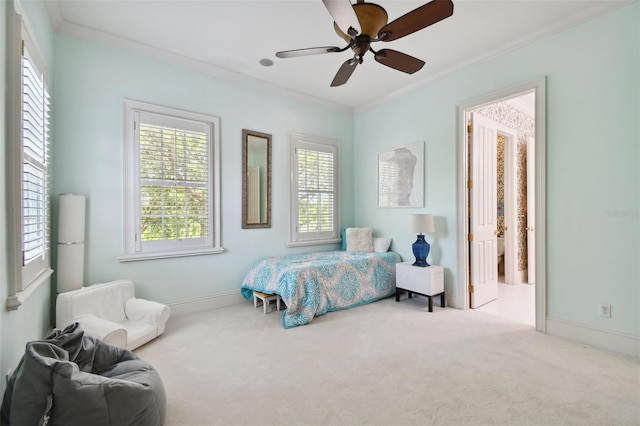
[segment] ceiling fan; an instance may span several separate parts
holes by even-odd
[[[419,7],[389,23],[386,10],[379,5],[358,0],[356,4],[351,4],[350,0],[321,0],[334,20],[334,31],[349,44],[343,48],[332,46],[300,49],[276,52],[276,56],[280,58],[286,58],[328,53],[343,52],[350,48],[354,51],[354,56],[343,63],[331,83],[332,87],[343,85],[347,82],[357,66],[363,62],[363,57],[367,51],[371,51],[376,61],[384,65],[409,74],[415,73],[425,65],[424,61],[392,49],[383,49],[376,51],[371,48],[371,43],[379,41],[386,42],[392,41],[416,32],[453,15],[453,4],[451,0],[434,0]]]

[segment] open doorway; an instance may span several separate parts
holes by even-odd
[[[458,287],[462,309],[473,308],[534,325],[538,331],[544,331],[545,306],[544,249],[544,78],[537,81],[491,94],[458,107],[458,119],[461,126],[458,161],[459,171],[458,193],[460,282]]]

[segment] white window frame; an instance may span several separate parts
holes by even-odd
[[[8,232],[9,284],[6,308],[12,310],[18,309],[26,299],[31,294],[53,274],[50,263],[51,251],[50,230],[51,226],[49,153],[50,131],[48,99],[48,70],[46,62],[27,21],[23,20],[19,3],[12,1],[14,8],[8,8],[9,17],[7,29],[8,37],[7,62],[7,96],[6,100],[8,140],[7,147],[8,162],[7,209],[10,226]],[[22,102],[23,82],[22,73],[24,56],[44,86],[42,117],[41,126],[44,131],[43,138],[44,158],[40,159],[28,155],[23,147],[23,106]],[[42,173],[43,191],[41,195],[44,202],[42,220],[43,230],[42,252],[25,263],[24,246],[24,219],[25,215],[24,186],[24,166],[25,158],[31,164],[33,169]]]
[[[340,207],[339,178],[339,151],[337,142],[335,140],[296,133],[290,134],[290,227],[288,247],[340,243],[339,231],[340,227],[339,218]],[[334,229],[326,232],[299,232],[298,225],[298,204],[299,200],[298,193],[299,186],[298,175],[298,155],[297,153],[299,148],[327,153],[331,153],[334,157],[334,163],[333,190],[334,202],[333,219]]]
[[[220,121],[218,117],[125,99],[123,103],[124,127],[124,162],[125,166],[124,189],[125,197],[124,216],[124,255],[118,259],[123,262],[130,261],[189,256],[223,253],[224,249],[221,245],[220,203]],[[205,238],[190,240],[173,240],[169,242],[162,241],[142,244],[138,239],[140,232],[140,185],[139,140],[135,122],[147,113],[164,116],[169,121],[182,122],[187,126],[193,125],[207,130],[209,150],[209,179],[207,187],[209,194],[209,235]]]

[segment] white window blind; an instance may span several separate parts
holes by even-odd
[[[335,196],[334,167],[334,154],[330,152],[321,152],[302,148],[298,148],[297,156],[298,160],[298,231],[302,233],[315,232],[331,232],[334,228],[334,200]]]
[[[127,195],[125,237],[125,256],[120,260],[137,260],[161,257],[169,257],[220,252],[219,241],[219,127],[218,118],[131,101],[125,101],[125,147],[127,155],[126,190]]]
[[[7,184],[5,189],[7,204],[7,232],[5,238],[9,268],[6,272],[8,277],[6,310],[15,310],[43,284],[47,283],[53,271],[50,266],[50,219],[49,158],[49,120],[50,102],[47,84],[47,64],[27,21],[23,20],[20,2],[8,2],[7,13],[2,32],[6,35],[5,61],[7,69],[5,98],[6,106],[6,142],[4,146],[7,159]]]
[[[338,148],[334,141],[305,135],[291,134],[292,171],[291,176],[291,218],[290,245],[336,242],[339,237],[338,210]]]
[[[209,195],[207,189],[209,178],[208,161],[209,157],[208,136],[206,131],[184,130],[185,125],[180,127],[154,124],[144,120],[150,114],[140,114],[140,175],[141,241],[175,240],[199,238],[206,238],[209,234],[208,218],[209,214]]]
[[[31,56],[27,46],[23,46],[23,53],[21,69],[21,113],[22,201],[22,260],[24,268],[22,280],[22,289],[26,288],[48,265],[48,253],[50,248],[49,191],[48,167],[49,147],[49,123],[50,99],[45,82],[44,73],[36,67],[36,63]]]

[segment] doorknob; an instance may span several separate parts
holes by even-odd
[[[534,231],[534,227],[532,226],[528,227],[527,226],[527,230],[532,232]]]
[[[496,235],[498,235],[498,231],[496,230],[494,230],[494,235],[498,236]]]
[[[508,231],[508,227],[506,226],[504,227],[503,228],[504,231]]]

